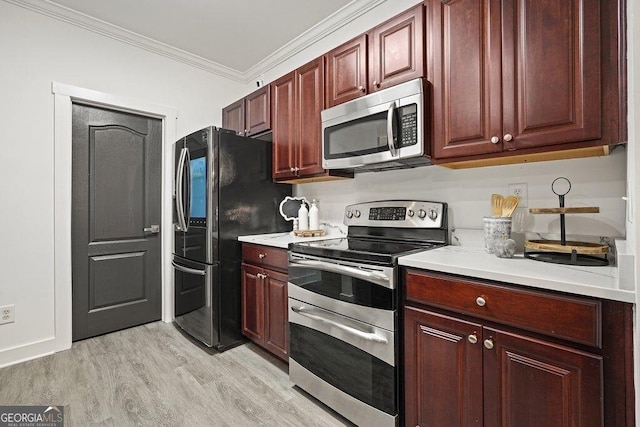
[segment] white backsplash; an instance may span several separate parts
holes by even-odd
[[[558,215],[532,215],[527,211],[531,207],[558,207],[558,197],[551,192],[551,184],[554,179],[561,176],[567,177],[573,186],[565,201],[566,207],[597,206],[601,212],[596,214],[566,215],[567,234],[574,235],[625,237],[625,215],[626,203],[622,198],[626,193],[626,147],[617,147],[610,156],[455,170],[437,166],[372,173],[356,174],[355,179],[295,185],[295,195],[319,200],[320,221],[341,224],[345,206],[354,203],[377,200],[412,199],[447,202],[449,206],[449,228],[482,229],[482,216],[492,216],[490,197],[492,193],[507,194],[509,183],[528,183],[528,208],[517,208],[514,217],[513,232],[559,233],[560,221]]]

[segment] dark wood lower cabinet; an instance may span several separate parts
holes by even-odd
[[[248,244],[243,244],[243,257],[241,286],[242,298],[242,331],[245,336],[283,360],[288,362],[288,296],[287,287],[288,283],[287,268],[287,251],[283,249],[266,247]]]
[[[481,426],[483,418],[482,377],[482,348],[479,342],[472,344],[468,337],[476,336],[478,340],[482,330],[481,325],[430,312],[412,308],[406,308],[404,321],[405,341],[405,426]]]
[[[603,426],[602,400],[603,396],[603,357],[517,334],[510,333],[440,314],[408,307],[405,311],[405,411],[407,426],[481,426],[538,427],[565,426]]]
[[[405,269],[403,274],[405,295],[404,318],[404,422],[406,426],[567,427],[631,427],[635,425],[634,410],[632,304],[534,289],[432,272]],[[563,316],[561,307],[568,311],[577,306],[596,309],[588,320]],[[515,308],[539,314],[540,319],[502,315]],[[573,333],[558,332],[566,322],[576,322]],[[549,323],[543,313],[555,310],[555,322]],[[593,336],[598,339],[586,340],[582,336]]]

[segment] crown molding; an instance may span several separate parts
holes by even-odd
[[[246,84],[267,71],[289,59],[313,44],[372,9],[389,0],[354,0],[293,40],[274,52],[264,59],[244,72],[228,67],[207,59],[109,23],[52,2],[48,0],[4,0],[4,1],[110,38],[166,57],[203,70],[222,77]]]
[[[289,59],[320,40],[346,25],[381,4],[388,0],[354,0],[348,4],[283,46],[255,65],[249,68],[246,72],[242,73],[243,81],[247,83],[256,79],[261,75]]]

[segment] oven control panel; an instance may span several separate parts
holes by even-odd
[[[388,201],[369,202],[350,205],[345,208],[344,225],[351,226],[388,227],[421,228],[442,228],[446,221],[446,204],[437,202],[419,201],[392,200]]]

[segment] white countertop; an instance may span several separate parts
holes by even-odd
[[[290,243],[306,242],[310,241],[325,240],[335,238],[346,237],[339,229],[325,229],[325,235],[320,237],[297,237],[292,234],[292,232],[285,232],[266,234],[238,236],[238,240],[242,242],[287,249]]]
[[[463,246],[452,245],[399,258],[399,265],[434,271],[540,288],[625,302],[635,303],[635,285],[620,280],[618,266],[586,267],[547,263],[524,258],[523,254],[517,254],[512,258],[501,258],[485,252],[483,247],[475,245]],[[626,273],[621,275],[627,277]]]

